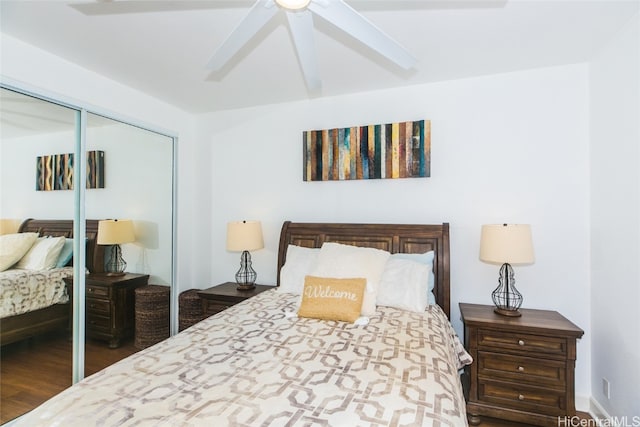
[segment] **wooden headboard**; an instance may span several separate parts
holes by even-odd
[[[42,236],[61,236],[73,238],[73,220],[46,220],[26,219],[20,226],[18,232],[35,232]],[[87,239],[86,248],[86,266],[89,271],[93,273],[97,273],[104,272],[104,246],[97,246],[98,220],[86,220],[86,235]]]
[[[320,248],[324,242],[332,242],[364,247],[371,247],[385,250],[391,253],[423,253],[431,250],[435,251],[434,264],[435,286],[433,291],[438,304],[450,318],[450,272],[449,249],[449,224],[423,225],[401,224],[352,224],[330,223],[296,223],[287,220],[283,225],[279,241],[277,279],[280,285],[280,270],[285,263],[288,244],[313,248]]]

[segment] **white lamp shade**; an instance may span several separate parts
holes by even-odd
[[[529,264],[534,262],[534,256],[530,225],[518,224],[495,224],[491,225],[483,225],[481,230],[480,255],[480,260],[489,263],[501,264],[505,263],[512,264]]]
[[[11,234],[17,233],[20,224],[20,220],[14,219],[0,219],[0,235]]]
[[[237,222],[229,222],[227,225],[227,238],[226,249],[229,251],[250,251],[264,248],[264,244],[261,225],[260,221],[239,221]]]
[[[135,238],[133,223],[131,220],[101,220],[98,224],[98,231],[97,244],[102,245],[113,245],[134,242]]]

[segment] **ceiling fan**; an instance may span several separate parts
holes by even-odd
[[[312,91],[320,89],[321,83],[315,56],[314,34],[312,13],[323,18],[404,69],[409,69],[416,63],[416,59],[403,47],[342,0],[257,0],[249,12],[214,53],[207,66],[211,70],[216,71],[221,69],[279,10],[283,10],[286,14],[299,62],[308,90]]]
[[[319,16],[337,27],[403,69],[409,69],[416,63],[416,59],[402,46],[350,6],[343,0],[255,0],[253,6],[236,27],[216,50],[206,66],[213,71],[219,71],[265,25],[279,12],[285,12],[298,59],[308,91],[317,91],[322,87],[316,60],[314,37],[313,15]],[[73,7],[86,14],[104,13],[95,8],[80,4],[74,4]],[[127,3],[136,3],[124,1],[107,1],[103,0],[93,6],[109,4],[123,6]],[[123,13],[126,9],[120,8],[114,13]]]

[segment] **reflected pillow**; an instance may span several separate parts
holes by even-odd
[[[364,278],[330,278],[306,276],[298,316],[328,320],[337,320],[352,323],[356,321],[360,316],[367,280]]]
[[[15,268],[33,270],[48,270],[54,268],[56,264],[59,255],[65,242],[65,237],[42,237],[37,239],[33,245],[25,255],[20,260],[15,266]]]
[[[73,256],[73,239],[69,238],[66,238],[63,246],[61,250],[56,263],[55,268],[61,268],[65,267],[69,263]]]
[[[29,250],[36,241],[38,237],[38,233],[18,233],[14,234],[9,234],[0,236],[0,271],[5,271],[19,261]]]

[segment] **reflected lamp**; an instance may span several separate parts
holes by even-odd
[[[107,275],[115,276],[124,275],[124,271],[127,265],[122,256],[120,244],[135,242],[135,237],[133,223],[131,220],[120,220],[115,219],[111,220],[100,220],[98,224],[98,228],[97,245],[111,245],[111,250],[109,259],[105,266]]]
[[[19,227],[20,223],[20,220],[14,219],[0,219],[0,235],[10,234],[14,234],[18,232]]]

